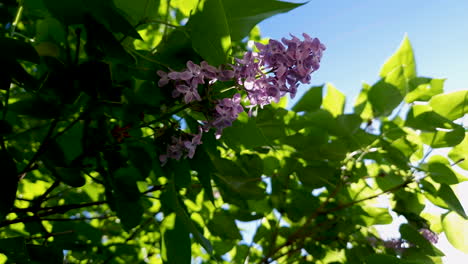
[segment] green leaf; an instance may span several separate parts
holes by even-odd
[[[421,133],[420,137],[423,143],[430,146],[434,148],[452,147],[457,145],[462,142],[465,136],[465,131],[463,127],[455,124],[454,129],[446,131],[442,130],[438,130],[434,132],[425,132]]]
[[[156,154],[152,150],[148,141],[141,144],[128,144],[128,157],[134,168],[136,168],[139,170],[140,178],[139,180],[143,180],[150,175],[153,168],[153,161],[156,160]]]
[[[191,31],[192,41],[192,46],[206,61],[212,65],[217,66],[226,62],[228,54],[230,53],[231,47],[231,40],[228,22],[223,4],[222,0],[204,0],[199,2],[198,10],[190,19],[187,25]]]
[[[79,24],[83,22],[86,11],[86,7],[84,4],[83,0],[71,0],[67,1],[57,0],[42,0],[45,6],[53,16],[65,23],[69,25],[74,24]]]
[[[195,240],[211,255],[213,251],[213,248],[211,244],[198,229],[190,218],[187,214],[185,210],[181,205],[176,192],[175,188],[175,184],[170,183],[166,191],[163,195],[162,199],[164,203],[164,205],[168,206],[170,211],[175,211],[177,217],[183,224],[186,229],[193,235]],[[173,174],[172,178],[175,176]]]
[[[440,94],[433,97],[430,99],[429,104],[435,112],[447,118],[452,121],[462,117],[468,112],[468,91],[467,90],[463,91],[459,91],[445,94]]]
[[[375,84],[371,87],[368,93],[368,99],[372,106],[374,116],[386,116],[390,115],[395,108],[400,104],[403,99],[403,97],[400,92],[398,88],[393,85],[388,83],[383,80],[380,80]]]
[[[445,184],[441,184],[441,185],[437,193],[438,193],[439,197],[445,201],[451,210],[455,211],[456,212],[461,216],[466,219],[468,219],[468,217],[465,212],[463,207],[458,199],[456,195],[450,186]]]
[[[116,36],[111,32],[103,25],[91,17],[87,19],[85,24],[87,36],[87,41],[84,47],[87,54],[89,56],[97,58],[101,58],[103,57],[115,63],[120,63],[129,65],[133,65],[134,61],[133,57],[129,55],[122,45],[120,41],[116,39]]]
[[[433,111],[430,106],[426,105],[413,105],[408,113],[406,118],[405,125],[415,129],[419,129],[425,131],[433,132],[437,130],[437,128],[448,129],[452,129],[456,127],[456,125],[448,119],[444,117]]]
[[[197,171],[197,176],[201,183],[209,199],[213,202],[214,198],[213,189],[211,183],[212,175],[214,170],[214,166],[211,160],[206,151],[204,146],[198,146],[195,154],[193,158],[189,161],[191,169]]]
[[[30,260],[24,237],[14,237],[10,238],[0,239],[0,253],[2,253],[6,255],[10,261],[15,261],[19,263],[29,263]]]
[[[63,262],[64,257],[63,252],[62,250],[58,248],[39,245],[28,244],[27,247],[29,255],[32,261],[32,263],[43,263],[58,264],[62,264]]]
[[[16,193],[18,186],[18,177],[16,164],[10,154],[4,150],[0,150],[0,162],[1,174],[0,179],[2,183],[0,186],[0,221],[3,221],[10,211],[14,204],[16,197]]]
[[[434,79],[422,77],[417,77],[409,81],[410,92],[406,94],[405,99],[406,103],[411,103],[415,101],[428,101],[435,95],[442,93],[444,85],[445,79]]]
[[[0,37],[0,49],[5,59],[29,61],[35,63],[39,63],[39,56],[36,51],[31,44],[15,39],[3,37]]]
[[[428,165],[428,172],[430,176],[435,182],[442,183],[450,185],[459,183],[468,180],[468,178],[455,172],[450,166],[449,161],[444,157],[439,155],[435,155],[430,158]]]
[[[459,167],[463,169],[468,170],[468,134],[465,134],[463,141],[450,150],[449,154],[448,155],[453,162],[456,162]]]
[[[367,226],[378,225],[384,225],[391,224],[393,220],[392,216],[390,214],[388,209],[387,208],[383,208],[367,206],[363,206],[362,209],[365,212],[359,216],[365,221],[365,222]]]
[[[323,109],[327,110],[335,117],[343,113],[345,105],[345,95],[333,86],[332,84],[328,83],[327,86],[327,93],[324,99],[323,100]]]
[[[181,220],[177,217],[175,213],[173,213],[166,216],[161,224],[160,230],[161,232],[162,245],[161,250],[161,256],[164,262],[170,264],[191,264],[191,243],[189,233]]]
[[[233,217],[224,210],[220,210],[215,212],[212,219],[207,225],[211,233],[224,239],[243,239]]]
[[[56,19],[50,16],[38,21],[36,24],[36,42],[48,42],[50,41],[57,44],[65,43],[66,39],[66,32],[64,26]]]
[[[76,168],[54,167],[56,168],[50,168],[53,172],[55,176],[66,184],[73,187],[80,187],[84,185],[85,185],[86,181],[84,177],[81,172],[81,169],[77,168]]]
[[[410,42],[407,36],[405,36],[398,49],[384,64],[381,70],[379,75],[383,78],[387,76],[396,70],[399,71],[401,66],[404,77],[408,80],[416,77],[416,66],[412,47]]]
[[[83,131],[83,127],[81,123],[77,123],[71,128],[61,136],[57,138],[57,142],[63,150],[65,157],[65,159],[69,164],[83,152],[82,144]]]
[[[256,120],[253,118],[247,118],[247,114],[243,113],[239,116],[243,120],[238,120],[234,122],[232,126],[224,129],[223,133],[222,138],[228,145],[234,149],[239,149],[239,146],[242,145],[246,148],[254,148],[262,146],[267,145],[267,140],[260,129],[258,128]]]
[[[29,95],[10,105],[9,110],[15,112],[20,115],[28,116],[39,119],[51,119],[57,117],[61,110],[58,104],[58,102],[54,101],[47,100],[42,97],[38,96],[29,96]]]
[[[196,8],[199,1],[197,0],[171,0],[170,4],[171,4],[172,7],[176,8],[180,11],[181,11],[183,15],[188,17]]]
[[[105,26],[109,30],[114,33],[121,33],[127,36],[142,40],[141,36],[138,33],[135,29],[119,12],[119,11],[114,4],[113,1],[101,1],[85,0],[81,0],[86,8],[88,9],[91,14],[97,21]]]
[[[304,4],[302,3],[291,3],[273,0],[258,0],[254,1],[246,0],[223,0],[224,8],[229,26],[231,31],[231,37],[233,41],[238,41],[249,35],[252,28],[263,20],[277,14],[287,12]]]
[[[121,168],[114,172],[114,182],[116,191],[118,191],[120,195],[124,196],[126,200],[131,201],[138,201],[140,197],[140,193],[136,182],[143,179],[140,173],[136,168],[132,167],[126,168]]]
[[[383,254],[374,254],[367,256],[365,259],[365,264],[412,264],[418,264],[413,262],[408,262],[394,256]]]
[[[314,189],[330,185],[330,181],[333,181],[335,170],[334,168],[327,166],[327,164],[318,164],[316,165],[310,165],[301,169],[297,171],[297,175],[300,181],[306,186]]]
[[[354,106],[354,111],[357,115],[358,113],[362,119],[367,120],[371,119],[373,117],[372,112],[372,107],[368,100],[368,93],[371,87],[368,83],[363,83],[363,86],[361,91],[356,99]]]
[[[0,71],[3,73],[0,76],[0,90],[6,90],[10,89],[12,81],[16,82],[20,86],[28,90],[29,91],[36,88],[37,84],[36,79],[29,74],[23,67],[20,63],[15,60],[6,58],[0,58]]]
[[[133,201],[135,200],[129,200],[121,194],[117,194],[115,198],[116,211],[117,215],[121,221],[122,226],[128,231],[140,224],[142,220],[143,212],[144,214],[144,209],[139,200]]]
[[[129,21],[134,25],[140,22],[142,22],[146,19],[155,19],[158,15],[158,8],[161,0],[134,0],[130,1],[126,0],[113,0],[114,3],[118,10],[122,10],[129,17]],[[175,1],[171,1],[172,5]]]
[[[435,247],[422,235],[413,227],[408,224],[402,224],[399,230],[401,234],[401,237],[421,249],[428,255],[435,256],[443,256],[444,254],[439,250]]]
[[[293,111],[300,112],[302,111],[311,112],[319,109],[322,104],[322,95],[323,85],[321,86],[317,86],[309,88],[309,89],[298,101],[293,107]]]
[[[464,219],[458,214],[454,212],[450,212],[442,217],[442,224],[444,232],[447,237],[448,241],[456,248],[461,251],[468,254],[468,220]]]

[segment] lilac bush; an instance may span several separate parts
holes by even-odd
[[[189,60],[186,64],[187,68],[180,72],[172,70],[170,72],[158,71],[159,78],[158,87],[168,86],[172,87],[172,97],[177,98],[182,97],[184,104],[189,104],[195,101],[202,101],[199,91],[201,84],[205,84],[204,89],[210,89],[211,85],[218,81],[235,81],[235,88],[246,95],[244,100],[251,116],[252,109],[265,106],[273,102],[278,102],[284,96],[289,93],[290,97],[294,98],[300,83],[306,84],[310,82],[312,73],[319,69],[322,56],[326,48],[317,38],[312,38],[304,33],[304,41],[292,35],[290,39],[283,38],[281,41],[269,40],[268,44],[254,43],[259,52],[247,51],[241,59],[235,58],[235,64],[221,65],[218,69],[204,61],[198,65]],[[213,127],[216,131],[216,137],[220,138],[224,128],[231,126],[240,113],[244,112],[244,108],[241,103],[242,95],[237,92],[232,98],[224,98],[213,102],[213,109],[208,112],[212,113],[198,130],[208,131]],[[160,160],[164,165],[169,157],[178,160],[183,157],[193,157],[197,145],[201,144],[201,132],[190,141],[184,141],[179,138],[172,138],[172,142],[167,147],[167,153],[160,155]]]

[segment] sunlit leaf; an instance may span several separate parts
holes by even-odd
[[[228,54],[230,53],[231,43],[230,30],[223,1],[219,0],[204,0],[199,4],[197,12],[189,19],[188,26],[191,29],[192,43],[193,48],[207,61],[211,64],[216,66],[226,62]]]
[[[454,212],[450,212],[442,217],[442,223],[443,229],[446,235],[448,240],[454,247],[463,252],[468,253],[468,220],[464,219],[458,214]]]
[[[324,99],[323,100],[323,108],[328,111],[334,116],[336,117],[338,115],[343,113],[345,105],[345,95],[337,89],[331,84],[327,83],[327,93]]]
[[[445,94],[440,94],[435,96],[429,101],[429,105],[434,109],[434,111],[450,120],[455,120],[459,118],[464,116],[468,111],[468,91],[459,91]]]

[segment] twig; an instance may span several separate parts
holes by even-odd
[[[42,218],[39,220],[44,221],[53,221],[59,222],[78,221],[82,221],[98,219],[106,219],[116,217],[115,215],[104,215],[102,216],[92,217],[88,217],[70,218]]]
[[[411,178],[400,184],[388,189],[381,192],[377,194],[367,197],[351,202],[344,204],[338,206],[329,210],[322,212],[323,213],[329,213],[341,210],[347,208],[364,201],[373,199],[378,197],[383,194],[395,191],[401,188],[405,187],[412,182],[413,182],[413,179]]]
[[[58,180],[56,180],[42,195],[35,199],[34,199],[32,208],[33,207],[41,208],[40,207],[41,203],[46,200],[48,194],[50,194],[54,189],[60,185],[60,181]]]
[[[42,236],[31,236],[25,239],[28,241],[30,241],[36,239],[46,239],[46,240],[51,237],[57,236],[70,234],[76,232],[75,230],[70,230],[66,231],[53,233],[47,233],[46,235]]]
[[[153,214],[152,216],[147,219],[135,229],[131,232],[127,238],[124,243],[126,243],[135,238],[138,233],[142,231],[144,227],[148,225],[153,221],[156,214]],[[110,262],[115,256],[114,254],[111,254],[108,258],[103,261],[103,264],[106,264]]]
[[[287,241],[282,244],[273,250],[263,258],[261,263],[265,264],[270,263],[269,259],[270,259],[279,251],[283,248],[287,246],[292,245],[295,241],[297,239],[302,235],[300,234],[304,234],[304,230],[308,228],[312,222],[312,220],[316,218],[321,212],[322,209],[328,204],[331,199],[335,197],[339,190],[341,185],[339,183],[334,190],[326,199],[307,219],[304,225],[303,225],[291,235],[288,237]]]
[[[39,148],[32,158],[30,160],[23,170],[22,170],[18,176],[19,180],[23,179],[29,171],[30,171],[34,164],[40,156],[44,151],[52,135],[54,130],[56,127],[58,123],[58,118],[55,118],[52,122],[47,133],[42,142]]]
[[[165,119],[166,119],[179,112],[191,106],[191,104],[185,104],[185,105],[170,112],[165,114],[158,118],[152,121],[143,124],[139,127],[147,127],[152,124],[160,122]]]
[[[75,58],[74,62],[76,66],[77,65],[79,61],[80,46],[81,42],[80,40],[81,34],[81,28],[78,28],[75,30],[77,41],[75,53]]]
[[[33,222],[44,221],[40,218],[42,217],[57,214],[62,214],[68,211],[81,208],[99,205],[107,203],[107,201],[96,201],[98,202],[93,202],[81,204],[64,205],[58,206],[48,207],[36,209],[31,207],[29,208],[16,208],[11,211],[16,213],[21,212],[34,212],[36,215],[32,216],[10,220],[5,220],[7,221],[0,222],[0,227],[6,226],[17,223],[22,223]],[[45,212],[38,213],[42,211]]]

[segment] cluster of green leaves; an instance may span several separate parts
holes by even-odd
[[[382,68],[379,81],[373,85],[364,85],[352,113],[344,113],[345,96],[332,85],[322,86],[312,87],[290,111],[285,109],[285,101],[266,107],[253,119],[244,114],[217,141],[212,133],[205,133],[193,159],[171,160],[162,167],[157,157],[166,151],[159,142],[177,131],[180,120],[184,120],[188,131],[195,133],[204,104],[185,105],[171,97],[171,92],[157,86],[156,70],[181,69],[189,59],[195,62],[205,60],[215,65],[229,62],[246,48],[245,38],[260,40],[256,23],[275,14],[288,11],[300,5],[273,0],[114,0],[100,1],[78,0],[24,0],[4,2],[0,9],[0,68],[0,169],[0,259],[10,263],[54,263],[87,261],[101,263],[390,263],[440,263],[442,254],[417,231],[422,228],[445,233],[454,246],[466,252],[468,248],[459,231],[461,225],[468,226],[467,216],[451,187],[467,179],[452,167],[468,170],[468,141],[465,128],[457,121],[468,113],[468,91],[443,94],[443,80],[417,76],[412,48],[407,39]],[[392,223],[391,210],[409,221],[400,227],[401,238],[409,243],[403,253],[387,247],[373,226]],[[247,244],[238,227],[239,221],[258,223],[252,242]],[[448,210],[442,215],[432,215],[422,210],[427,202]],[[448,157],[429,154],[435,148],[449,148]],[[383,195],[390,199],[390,208],[385,208],[374,199]]]

